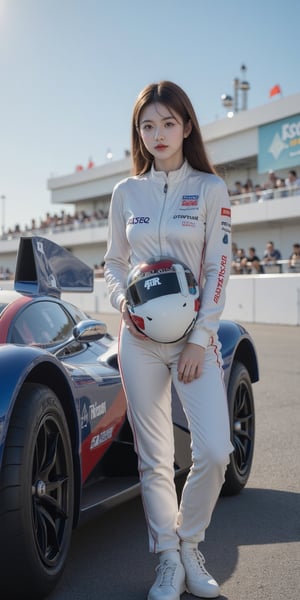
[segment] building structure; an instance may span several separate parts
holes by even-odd
[[[202,127],[202,134],[209,155],[218,172],[224,179],[231,193],[237,181],[244,185],[251,182],[252,186],[242,193],[231,196],[232,206],[233,242],[247,251],[249,246],[255,246],[257,255],[262,257],[267,241],[272,240],[281,253],[284,260],[291,254],[293,244],[300,241],[300,187],[294,186],[270,189],[268,182],[269,172],[273,171],[273,177],[285,181],[291,169],[296,171],[300,178],[300,93],[284,98],[279,98],[259,107],[238,112],[231,118],[220,119]],[[109,162],[105,164],[58,177],[51,177],[47,183],[54,209],[56,204],[65,204],[67,213],[71,206],[73,215],[69,222],[63,222],[40,229],[36,229],[9,235],[3,233],[0,239],[0,264],[14,270],[19,235],[42,235],[63,245],[91,266],[101,263],[105,254],[107,235],[107,218],[112,190],[116,183],[130,174],[131,162],[130,155],[121,160]]]

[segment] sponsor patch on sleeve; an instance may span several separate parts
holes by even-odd
[[[221,215],[224,216],[231,217],[231,209],[226,207],[222,207],[221,210]]]

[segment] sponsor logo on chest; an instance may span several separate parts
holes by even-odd
[[[199,195],[195,194],[193,195],[183,195],[181,201],[181,207],[186,208],[197,208],[199,203]]]
[[[150,217],[148,216],[135,216],[137,217],[132,217],[129,219],[128,220],[128,225],[144,224],[148,224],[150,221]]]

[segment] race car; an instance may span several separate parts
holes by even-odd
[[[140,493],[137,463],[131,430],[127,420],[125,399],[118,367],[116,338],[107,333],[105,324],[92,318],[61,298],[63,292],[91,292],[93,288],[93,271],[68,251],[47,239],[39,237],[25,237],[20,239],[15,273],[14,290],[0,290],[0,367],[1,387],[0,410],[0,531],[1,549],[0,572],[1,598],[8,600],[38,600],[47,596],[55,586],[61,576],[66,562],[73,529],[90,517]],[[222,349],[232,440],[234,447],[221,494],[237,494],[245,486],[250,473],[254,447],[255,421],[252,385],[259,377],[257,355],[253,341],[242,325],[229,321],[221,321],[219,332]],[[172,404],[175,444],[174,475],[184,477],[191,463],[190,438],[187,422],[177,395],[172,388]]]

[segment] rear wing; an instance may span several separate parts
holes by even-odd
[[[45,238],[34,236],[32,237],[21,237],[18,250],[14,283],[14,287],[16,291],[22,294],[33,296],[46,295],[60,297],[62,292],[92,292],[94,283],[93,270],[70,252],[57,244]]]

